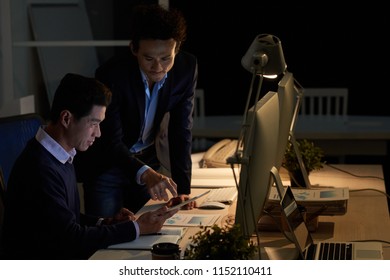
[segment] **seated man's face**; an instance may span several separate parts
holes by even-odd
[[[101,136],[100,123],[105,119],[106,106],[99,106],[95,105],[92,109],[90,114],[77,120],[73,117],[70,122],[68,128],[67,133],[68,145],[70,149],[74,148],[80,151],[85,151],[94,143],[95,139]]]

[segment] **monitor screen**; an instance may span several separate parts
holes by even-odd
[[[260,99],[252,108],[248,110],[246,129],[243,136],[243,148],[237,201],[235,223],[240,225],[242,231],[245,236],[250,236],[257,231],[257,224],[263,210],[266,199],[269,195],[270,185],[272,183],[270,170],[276,164],[275,159],[279,141],[279,98],[276,92],[270,91]]]

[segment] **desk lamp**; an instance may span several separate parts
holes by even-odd
[[[247,121],[248,111],[253,90],[255,86],[256,77],[259,76],[256,96],[254,102],[255,106],[254,111],[256,111],[256,106],[259,99],[263,80],[263,78],[272,79],[276,78],[281,74],[285,74],[287,70],[287,65],[285,61],[282,47],[280,39],[274,35],[266,34],[261,34],[256,36],[252,43],[245,54],[242,58],[241,63],[244,68],[252,74],[252,78],[247,99],[244,115],[242,127],[234,159],[230,158],[227,163],[245,163],[248,155],[243,155],[243,151],[244,135],[246,134],[246,130],[252,126],[254,119]],[[294,130],[296,122],[303,96],[303,87],[294,79],[296,86],[298,100],[297,101],[290,129],[289,140],[293,146],[305,183],[305,188],[310,188],[311,186],[305,166],[294,135]]]
[[[252,98],[252,92],[256,90],[256,95],[254,101],[253,112],[257,112],[258,109],[262,84],[264,78],[275,78],[286,71],[287,66],[285,62],[280,39],[274,36],[267,34],[261,34],[256,36],[246,53],[242,58],[241,63],[244,68],[252,74],[252,78],[247,99],[242,126],[238,140],[236,150],[232,157],[227,160],[227,163],[230,163],[235,177],[234,164],[240,164],[246,167],[240,171],[240,175],[248,170],[250,163],[250,149],[245,149],[244,145],[250,146],[254,131],[254,125],[256,117],[256,113],[249,114],[249,108]],[[241,177],[240,184],[236,183],[238,190],[238,197],[237,206],[240,210],[241,224],[241,229],[244,235],[251,236],[253,227],[256,232],[257,239],[259,237],[255,219],[259,216],[257,212],[259,208],[254,209],[253,205],[251,187],[247,186],[247,179],[243,182]],[[257,90],[255,82],[258,78]],[[261,249],[259,247],[259,258]],[[246,205],[250,205],[250,210]],[[257,243],[260,247],[259,239]]]
[[[251,149],[250,149],[254,135],[256,129],[254,125],[256,120],[256,113],[259,106],[265,106],[260,104],[260,96],[262,84],[264,78],[275,78],[282,74],[287,77],[287,66],[285,62],[280,39],[274,36],[267,34],[261,34],[256,37],[243,57],[241,61],[243,67],[252,74],[252,78],[247,99],[242,126],[235,153],[232,158],[227,161],[233,168],[236,163],[243,165],[240,174],[240,184],[236,184],[238,189],[238,196],[237,207],[242,221],[240,221],[243,233],[248,236],[252,234],[252,228],[256,231],[257,238],[259,238],[256,225],[261,214],[256,212],[263,210],[260,207],[262,197],[252,197],[254,189],[257,195],[264,195],[261,193],[257,192],[258,188],[257,183],[253,181],[253,176],[256,171],[250,167],[253,162],[253,157]],[[249,109],[252,98],[252,91],[256,91],[256,95],[254,100],[253,113]],[[265,165],[274,160],[268,156],[264,155],[265,163],[262,161]],[[270,132],[270,136],[273,131],[268,129],[263,129],[264,133]],[[275,121],[274,113],[271,117],[271,121]],[[248,172],[249,169],[252,174],[244,174],[241,172]],[[275,140],[271,138],[265,138],[265,141]],[[292,126],[285,129],[293,130]],[[255,153],[255,157],[259,157],[258,153]],[[258,78],[258,84],[254,83]],[[252,179],[248,179],[250,175]]]
[[[284,56],[280,40],[275,36],[267,34],[263,34],[255,36],[256,37],[245,54],[242,58],[241,63],[244,68],[248,71],[255,75],[264,76],[264,75],[271,76],[276,76],[282,73],[286,70],[287,66],[284,59]]]
[[[249,127],[247,120],[248,111],[257,76],[259,77],[256,96],[254,102],[255,106],[257,105],[257,101],[259,101],[263,78],[274,79],[280,74],[284,73],[287,67],[285,61],[280,39],[274,35],[266,34],[261,34],[256,36],[252,43],[245,54],[242,58],[241,63],[244,68],[252,74],[252,78],[245,108],[243,121],[235,156],[235,159],[230,158],[227,163],[241,163],[244,159],[242,155],[243,139],[245,134],[245,130]],[[248,123],[250,124],[255,120],[253,119]]]

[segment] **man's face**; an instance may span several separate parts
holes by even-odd
[[[148,81],[154,83],[160,81],[174,65],[176,41],[171,39],[167,40],[141,40],[139,43],[139,47],[138,52],[132,52],[137,58],[139,65],[142,70],[147,75]]]
[[[92,109],[91,114],[80,119],[81,120],[75,120],[73,117],[71,122],[67,131],[67,137],[69,146],[74,148],[80,151],[85,151],[93,144],[95,139],[101,136],[100,123],[104,120],[105,116],[106,106],[98,106],[94,105]]]

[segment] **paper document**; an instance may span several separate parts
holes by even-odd
[[[188,228],[182,227],[163,227],[161,231],[155,234],[145,235],[141,235],[138,239],[128,242],[121,243],[115,244],[108,246],[108,249],[131,249],[146,250],[150,250],[154,244],[164,242],[168,242],[177,244],[185,233]]]
[[[200,168],[192,170],[191,186],[194,187],[220,188],[221,187],[232,187],[236,186],[236,182],[234,178],[233,171],[231,168]],[[240,172],[238,168],[234,168],[237,180],[237,184],[239,182]]]
[[[323,202],[328,201],[332,201],[349,200],[349,188],[345,187],[343,188],[330,188],[308,189],[298,189],[294,188],[292,189],[294,196],[297,201],[305,201],[310,202],[319,201]],[[279,201],[280,199],[276,188],[272,187],[270,191],[269,200],[275,200]]]
[[[234,171],[230,168],[200,168],[196,169],[192,169],[192,178],[199,179],[234,179],[233,172]],[[240,170],[238,168],[234,168],[234,170],[235,174],[239,175],[240,174]]]
[[[214,224],[220,216],[221,215],[209,214],[186,214],[176,213],[175,215],[165,221],[164,225],[167,226],[199,226],[210,226]]]
[[[191,187],[198,188],[209,188],[207,189],[226,187],[236,187],[236,183],[235,183],[234,179],[198,179],[192,178],[191,183]]]
[[[329,188],[307,189],[300,189],[293,188],[292,190],[295,198],[298,204],[305,207],[307,213],[318,215],[344,215],[347,211],[347,205],[349,197],[349,188],[345,187],[341,188]],[[269,199],[266,204],[265,209],[273,215],[280,213],[280,201],[278,193],[276,187],[272,187],[270,191]]]

